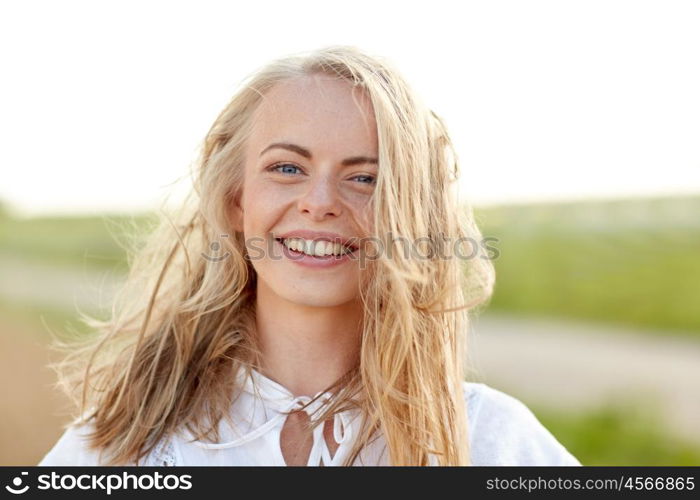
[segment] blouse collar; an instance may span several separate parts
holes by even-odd
[[[252,368],[248,377],[245,369],[241,367],[238,372],[238,380],[242,385],[245,393],[262,402],[265,408],[270,410],[270,418],[260,425],[231,441],[220,443],[210,443],[194,440],[194,444],[202,448],[218,450],[240,446],[256,439],[285,421],[288,413],[297,410],[304,411],[311,417],[326,404],[333,394],[328,391],[320,391],[313,396],[295,396],[285,387]],[[331,457],[323,434],[324,424],[319,424],[313,430],[313,443],[309,458],[308,465],[334,465],[339,464],[350,450],[354,433],[353,424],[357,415],[353,409],[348,409],[334,414],[333,425],[333,435],[335,440],[339,445],[333,457]]]

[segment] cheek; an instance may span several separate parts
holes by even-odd
[[[263,183],[252,183],[246,187],[246,195],[243,203],[244,217],[244,225],[246,233],[257,233],[267,230],[272,223],[277,220],[287,203],[283,192]]]
[[[373,234],[374,227],[374,222],[373,205],[371,200],[367,195],[356,197],[349,206],[351,206],[354,217],[358,224],[362,229],[363,235],[368,235]]]

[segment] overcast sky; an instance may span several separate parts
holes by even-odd
[[[443,1],[417,2],[363,1],[225,2],[203,1],[25,1],[0,2],[0,197],[25,214],[135,210],[157,206],[169,191],[181,192],[187,188],[186,171],[202,138],[243,77],[274,57],[331,44],[349,44],[391,58],[432,109],[445,118],[457,147],[463,173],[462,192],[475,204],[552,199],[700,192],[700,1]]]

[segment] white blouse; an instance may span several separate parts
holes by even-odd
[[[219,424],[221,443],[210,443],[193,440],[192,436],[183,431],[161,441],[139,465],[168,466],[285,466],[280,444],[280,436],[288,411],[298,409],[313,398],[306,396],[294,397],[286,388],[253,369],[251,376],[242,381],[244,389],[232,406],[233,426],[223,421]],[[463,382],[463,392],[467,404],[470,453],[472,465],[581,465],[537,419],[533,413],[519,400],[482,383]],[[349,409],[334,415],[333,436],[339,446],[332,456],[323,434],[323,425],[316,426],[313,433],[313,442],[307,466],[329,466],[342,465],[360,429],[361,419],[358,409]],[[89,431],[89,422],[70,426],[38,465],[42,466],[103,465],[98,452],[86,448],[85,434]],[[363,449],[352,465],[390,465],[385,441],[381,435]],[[304,409],[310,415],[330,397],[330,393],[322,393],[318,400]]]

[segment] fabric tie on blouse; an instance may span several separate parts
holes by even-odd
[[[244,376],[243,390],[250,395],[261,400],[266,410],[270,410],[271,418],[239,437],[230,441],[221,443],[206,443],[195,439],[194,444],[202,448],[217,450],[236,447],[257,439],[278,426],[281,426],[291,412],[300,410],[306,412],[311,419],[315,413],[323,407],[332,396],[331,392],[318,392],[315,399],[309,396],[295,396],[280,384],[266,377],[255,370],[251,370],[251,376],[245,378],[245,372],[242,368],[239,372],[239,382]],[[333,465],[340,464],[350,447],[353,434],[352,421],[354,417],[350,414],[350,410],[334,413],[333,434],[335,440],[339,445],[332,458],[324,436],[324,423],[318,424],[313,430],[313,443],[309,456],[308,465]]]

